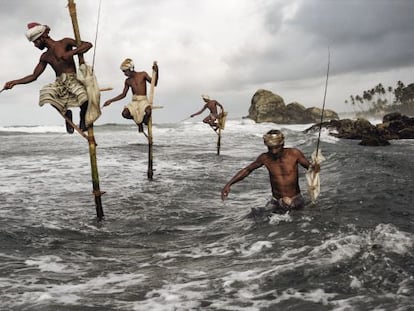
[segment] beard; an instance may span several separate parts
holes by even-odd
[[[40,50],[44,50],[46,47],[47,46],[43,43],[41,43],[35,46]]]

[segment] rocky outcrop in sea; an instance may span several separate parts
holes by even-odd
[[[322,110],[316,107],[306,108],[299,103],[293,102],[286,105],[282,97],[267,90],[260,89],[252,96],[251,104],[247,118],[251,119],[258,123],[267,122],[271,122],[281,124],[303,124],[320,122]],[[338,120],[339,118],[337,113],[329,109],[325,109],[323,119],[326,120]]]
[[[340,138],[361,140],[359,144],[369,146],[384,146],[390,144],[389,140],[404,139],[414,139],[414,117],[403,115],[399,112],[393,112],[384,116],[381,123],[374,125],[364,118],[359,118],[355,120],[348,119],[332,120],[316,124],[305,130],[305,133],[318,131],[322,127],[328,129],[330,135]]]

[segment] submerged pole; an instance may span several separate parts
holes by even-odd
[[[221,141],[221,128],[219,125],[218,132],[217,148],[217,155],[220,155]]]
[[[97,146],[94,135],[93,123],[88,128],[88,140],[90,160],[91,168],[91,172],[93,191],[95,201],[97,217],[99,221],[103,219],[104,215],[102,205],[101,197],[102,193],[100,190],[98,169],[96,155],[96,146]],[[73,0],[68,0],[68,4],[69,12],[71,17],[74,34],[78,45],[82,44],[81,43],[80,33],[78,23],[76,11],[76,5]],[[83,54],[79,54],[79,64],[85,64]]]
[[[218,128],[218,132],[216,132],[218,136],[217,145],[217,155],[220,155],[221,143],[221,138],[222,130],[224,130],[227,114],[228,113],[223,110],[222,110],[217,122]]]
[[[153,105],[154,93],[156,77],[157,74],[155,70],[153,69],[151,80],[150,91],[149,99],[149,103],[151,107],[151,115],[148,121],[148,162],[147,177],[149,180],[153,180],[153,144],[152,123],[152,115]],[[155,60],[153,63],[153,68],[157,63]]]

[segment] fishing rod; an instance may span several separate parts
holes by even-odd
[[[192,116],[188,117],[182,120],[177,122],[178,123],[179,123],[189,120],[191,117]]]
[[[328,82],[330,65],[330,50],[328,46],[328,60],[326,77],[325,88],[324,93],[322,110],[320,123],[319,126],[319,131],[317,144],[316,151],[316,157],[318,154],[319,147],[320,141],[321,133],[323,118],[325,107],[326,98]]]

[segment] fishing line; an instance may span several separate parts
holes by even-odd
[[[325,106],[327,90],[329,74],[330,64],[330,49],[328,45],[328,60],[326,77],[325,88],[324,93],[322,110],[320,123],[319,127],[319,131],[317,144],[316,151],[316,155],[318,155],[319,146],[320,142],[321,133],[323,118]]]
[[[94,45],[93,59],[92,64],[92,70],[94,69],[95,59],[97,43],[98,33],[100,17],[101,9],[101,3],[102,1],[100,0],[99,2],[98,13],[96,29]]]

